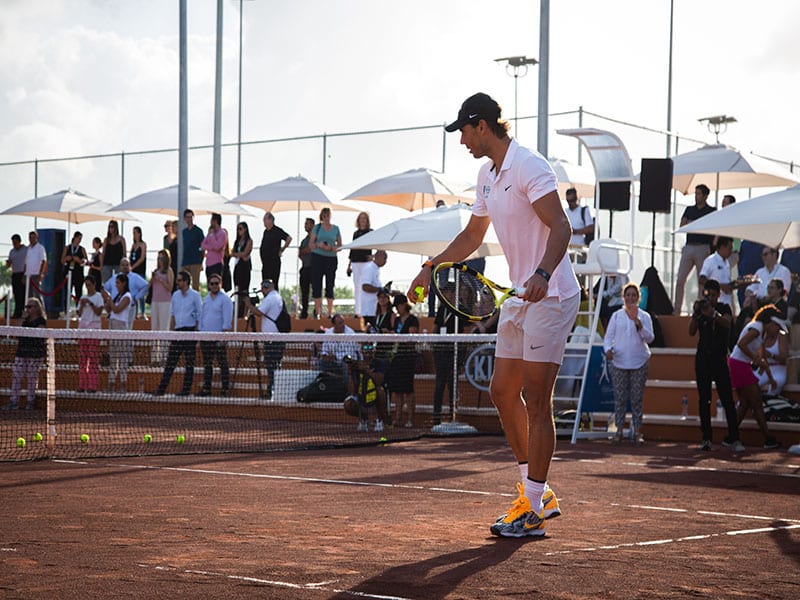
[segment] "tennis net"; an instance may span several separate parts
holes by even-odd
[[[437,422],[466,418],[482,432],[499,432],[499,426],[484,383],[477,385],[463,376],[461,368],[468,353],[492,340],[493,336],[213,333],[201,332],[2,328],[0,340],[0,395],[4,409],[0,414],[0,460],[237,452],[259,452],[309,448],[328,448],[409,440],[428,433]],[[44,357],[19,357],[19,340],[40,340]],[[437,374],[448,383],[440,405],[434,402]],[[28,410],[28,375],[38,385]],[[458,393],[454,405],[450,404],[449,389],[455,380]],[[349,414],[344,409],[347,395],[357,396]],[[457,368],[454,378],[452,368],[443,374],[448,361]],[[402,378],[412,382],[403,394]],[[188,363],[194,363],[193,375],[189,377]],[[220,359],[228,364],[225,376]],[[398,416],[398,407],[408,409]]]

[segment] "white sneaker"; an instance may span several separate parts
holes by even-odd
[[[382,420],[378,419],[375,422],[374,427],[374,431],[376,432],[380,432],[384,431],[384,425]]]
[[[367,421],[362,420],[358,422],[357,431],[360,432],[365,432],[369,431],[369,426]]]

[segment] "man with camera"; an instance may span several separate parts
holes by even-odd
[[[730,305],[719,302],[720,292],[720,283],[714,279],[707,279],[704,285],[703,296],[695,302],[689,325],[689,335],[693,336],[699,332],[699,336],[695,358],[696,383],[698,391],[700,425],[702,436],[701,451],[712,451],[713,430],[711,423],[711,388],[712,380],[716,385],[717,393],[724,408],[728,425],[728,433],[722,443],[738,452],[744,451],[744,447],[739,439],[738,422],[732,391],[727,361],[732,315]]]
[[[256,307],[252,298],[246,295],[243,297],[245,305],[252,315],[257,315],[261,317],[260,332],[265,333],[279,333],[276,321],[283,308],[283,301],[272,279],[265,279],[260,286],[263,299]],[[285,342],[271,341],[264,343],[264,366],[267,371],[269,379],[267,390],[266,399],[271,401],[274,386],[275,374],[281,363],[285,347]],[[256,355],[256,360],[260,359]]]
[[[374,431],[379,432],[384,430],[384,423],[387,418],[387,407],[384,383],[388,366],[387,361],[375,356],[375,342],[366,342],[361,345],[360,355],[356,357],[345,356],[344,361],[349,373],[348,380],[348,393],[358,404],[358,409],[359,422],[357,431],[369,431],[369,425],[368,416],[371,409],[376,408],[377,418],[374,425]]]

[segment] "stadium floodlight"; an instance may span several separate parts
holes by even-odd
[[[698,119],[699,122],[705,122],[709,130],[715,134],[717,144],[719,141],[719,134],[724,133],[727,129],[728,124],[738,122],[735,117],[722,114],[714,116],[706,117]]]
[[[535,58],[529,58],[522,55],[518,56],[503,57],[495,59],[495,62],[502,63],[506,63],[506,71],[508,75],[514,77],[514,108],[515,112],[514,119],[514,136],[519,139],[518,129],[517,104],[517,92],[518,78],[526,75],[529,66],[539,64]]]

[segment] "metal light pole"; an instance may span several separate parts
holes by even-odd
[[[505,62],[506,71],[509,76],[513,76],[514,80],[514,135],[519,140],[518,127],[518,78],[527,74],[529,65],[534,65],[538,63],[536,59],[523,56],[503,57],[494,60],[499,63]]]
[[[719,144],[719,134],[725,132],[729,123],[737,122],[736,118],[732,116],[722,115],[718,115],[714,116],[697,119],[700,123],[705,122],[709,131],[715,134],[716,143]],[[719,172],[717,172],[715,182],[715,208],[719,208]]]
[[[178,238],[178,266],[182,266],[183,256],[183,237],[187,228],[182,218],[184,210],[188,207],[188,88],[187,65],[187,0],[180,0],[179,5],[179,156],[178,197],[178,219],[179,225]]]
[[[216,193],[220,193],[221,181],[221,139],[222,119],[221,115],[222,99],[222,90],[223,68],[222,53],[223,31],[223,0],[217,0],[216,39],[215,93],[214,114],[213,147],[212,191]]]

